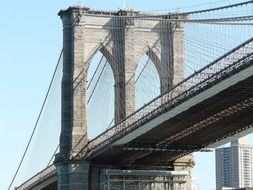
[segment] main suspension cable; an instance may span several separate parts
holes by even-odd
[[[41,117],[43,111],[47,101],[52,85],[55,78],[58,67],[62,56],[63,50],[62,50],[60,54],[60,56],[57,63],[52,77],[48,88],[46,94],[46,95],[43,102],[38,116],[34,126],[28,142],[26,146],[25,150],[20,161],[17,169],[12,179],[8,188],[8,190],[10,190],[10,189],[12,186],[20,169],[29,148],[32,140],[34,136],[36,130]]]

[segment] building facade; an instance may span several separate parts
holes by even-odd
[[[219,190],[223,187],[239,188],[248,187],[253,187],[253,147],[249,145],[247,138],[248,137],[244,137],[236,140],[231,143],[230,147],[221,148],[215,149],[216,166],[216,189]]]

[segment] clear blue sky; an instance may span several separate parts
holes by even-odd
[[[1,2],[0,21],[1,25],[0,34],[0,84],[1,89],[0,94],[0,148],[1,152],[0,173],[0,185],[3,190],[7,188],[14,173],[25,147],[34,124],[44,97],[62,46],[62,28],[61,21],[57,14],[59,10],[77,4],[82,1],[60,0],[47,0],[39,1],[25,0],[8,1],[6,0]],[[199,182],[200,190],[209,190],[214,189],[215,185],[214,176],[214,153],[202,153],[195,156],[197,164],[193,175],[198,178]],[[172,0],[137,0],[130,0],[125,3],[141,10],[152,10],[171,9],[188,6],[218,2],[218,0]],[[120,0],[87,0],[82,2],[86,6],[96,8],[116,9],[121,8],[124,2]],[[224,0],[224,3],[233,2]]]

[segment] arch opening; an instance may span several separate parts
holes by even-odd
[[[138,64],[137,65],[135,72],[135,109],[137,109],[141,107],[159,95],[160,95],[160,78],[159,73],[153,61],[147,52],[141,58]]]
[[[87,72],[87,77],[86,79],[87,83],[86,92],[87,114],[87,134],[89,140],[94,138],[108,128],[114,124],[114,101],[115,97],[114,92],[114,77],[112,68],[106,57],[99,50],[93,57],[89,65],[89,68]]]

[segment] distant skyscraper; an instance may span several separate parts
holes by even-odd
[[[248,187],[253,187],[253,147],[249,145],[247,137],[244,137],[231,142],[231,147],[219,148],[215,150],[216,164],[216,189],[219,190],[223,187],[231,187],[235,188]]]

